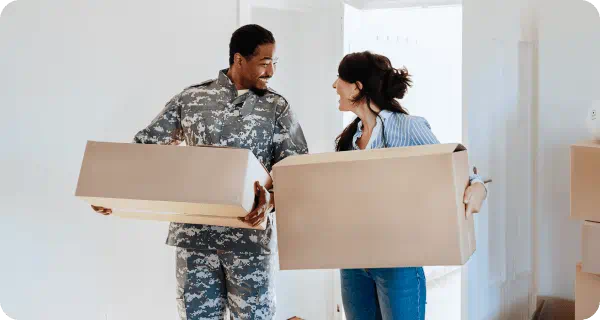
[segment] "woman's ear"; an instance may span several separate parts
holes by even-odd
[[[355,84],[358,91],[361,91],[363,88],[363,84],[359,81],[358,80]]]

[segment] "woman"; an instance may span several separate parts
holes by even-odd
[[[409,115],[396,99],[402,99],[411,83],[410,77],[406,69],[394,69],[387,57],[367,52],[348,54],[341,62],[338,69],[339,75],[333,86],[340,97],[338,109],[355,113],[358,117],[336,138],[336,151],[360,150],[393,147],[403,147],[439,143],[424,118]],[[342,297],[347,320],[368,320],[373,319],[396,320],[425,320],[426,286],[424,273],[422,267],[404,268],[362,269],[341,270]],[[471,179],[471,183],[465,192],[465,202],[468,214],[478,212],[487,192],[479,176],[473,175]]]

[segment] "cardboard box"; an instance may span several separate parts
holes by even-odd
[[[465,217],[464,192],[469,182],[469,171],[467,150],[461,145],[446,144],[413,147],[395,148],[295,156],[287,158],[275,165],[273,171],[277,217],[280,270],[400,267],[405,266],[464,265],[475,250],[474,226],[472,217]]]
[[[588,273],[596,274],[600,274],[600,223],[585,221],[582,227],[582,271]]]
[[[575,320],[582,320],[590,318],[596,313],[600,305],[600,276],[593,274],[583,272],[582,269],[581,264],[578,264],[576,269],[575,300]]]
[[[91,204],[113,209],[113,214],[121,217],[247,228],[252,227],[236,219],[246,215],[252,210],[254,203],[254,182],[259,181],[263,186],[272,184],[270,175],[250,150],[218,147],[192,147],[98,142],[88,141],[75,194]],[[254,229],[265,229],[266,223]]]
[[[591,141],[577,144],[571,146],[571,190],[570,194],[571,208],[571,217],[576,219],[600,222],[600,202],[600,184],[600,143]]]

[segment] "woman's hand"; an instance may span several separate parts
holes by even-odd
[[[466,188],[463,201],[466,206],[466,218],[476,213],[480,212],[482,206],[485,199],[486,199],[487,193],[486,189],[483,183],[479,182],[476,182]]]

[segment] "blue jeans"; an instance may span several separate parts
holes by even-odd
[[[341,270],[342,299],[347,320],[425,320],[426,288],[425,276],[422,267],[405,268],[363,269],[347,269]]]

